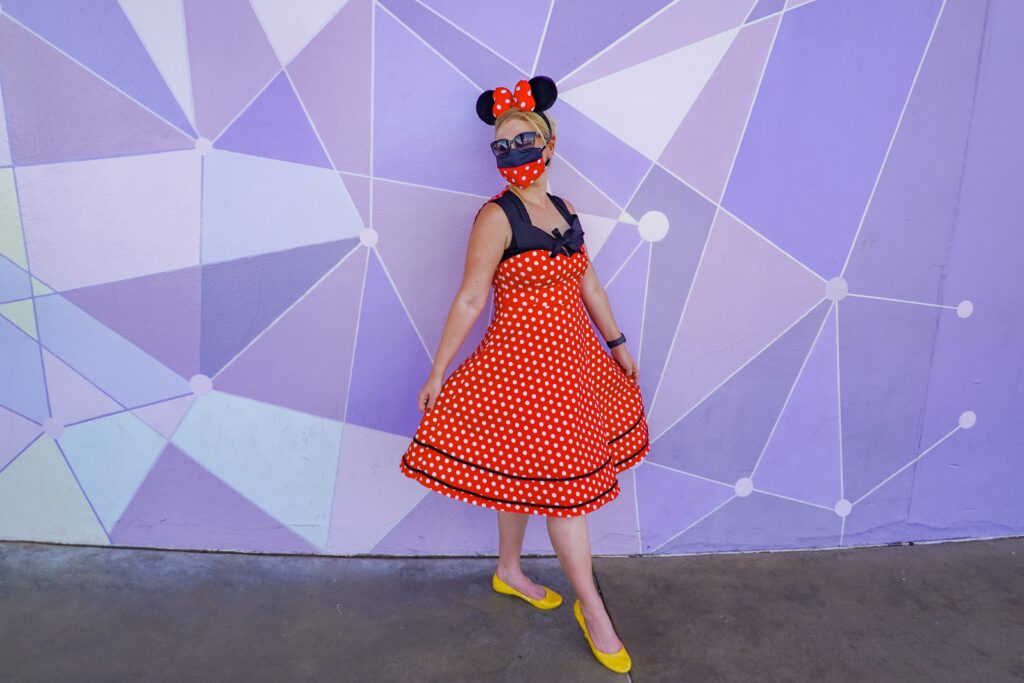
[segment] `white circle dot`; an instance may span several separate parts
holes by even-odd
[[[963,412],[959,417],[958,423],[961,428],[965,429],[969,429],[975,425],[976,421],[976,412],[968,410]]]
[[[360,243],[364,246],[369,247],[375,246],[379,239],[379,234],[375,229],[367,227],[360,231],[359,234]]]
[[[852,510],[852,504],[848,499],[842,498],[834,505],[834,511],[839,517],[844,518],[848,516]]]
[[[739,478],[734,485],[734,489],[737,495],[741,497],[745,497],[749,495],[753,492],[753,481],[748,477]]]
[[[189,381],[190,387],[195,395],[204,395],[210,393],[213,388],[212,378],[204,374],[196,374],[191,377]]]
[[[826,298],[832,301],[838,301],[844,299],[848,293],[848,282],[841,276],[836,276],[827,281],[825,289],[825,294]]]
[[[958,304],[956,311],[958,316],[961,318],[965,318],[970,316],[973,312],[973,302],[969,300],[964,300]]]
[[[213,147],[212,142],[209,138],[204,137],[200,137],[195,140],[194,148],[197,152],[201,154],[205,154],[212,150]]]
[[[669,229],[669,221],[667,215],[660,211],[652,210],[644,213],[638,221],[638,230],[641,238],[649,242],[654,242],[659,241],[665,237]]]

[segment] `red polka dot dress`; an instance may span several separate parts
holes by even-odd
[[[548,194],[570,227],[565,232],[557,228],[550,233],[532,224],[521,199],[507,188],[490,200],[500,204],[511,222],[513,237],[494,274],[494,314],[479,346],[446,378],[432,408],[426,411],[399,465],[403,474],[450,498],[497,510],[560,517],[588,514],[616,498],[621,493],[617,475],[642,461],[650,450],[648,431],[639,385],[626,376],[592,325],[581,295],[581,280],[590,261],[578,215],[570,213],[561,198]]]

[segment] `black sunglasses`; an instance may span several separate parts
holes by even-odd
[[[496,139],[490,143],[490,147],[495,157],[500,158],[506,156],[514,145],[517,150],[528,149],[534,146],[538,133],[535,131],[525,131],[518,134],[511,139]]]

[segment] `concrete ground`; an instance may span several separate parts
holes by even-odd
[[[680,557],[596,558],[594,571],[618,633],[633,657],[633,672],[623,677],[602,668],[592,656],[570,610],[574,597],[555,558],[525,558],[525,571],[563,594],[564,605],[547,613],[490,590],[491,558],[411,559],[244,555],[0,542],[0,681],[112,681],[474,681],[585,682],[611,680],[656,681],[1024,681],[1024,538],[827,551],[696,555]]]

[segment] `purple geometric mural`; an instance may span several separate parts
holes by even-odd
[[[1013,0],[646,0],[621,4],[526,0],[512,32],[504,8],[463,0],[329,0],[301,5],[260,0],[176,0],[166,3],[4,0],[0,13],[0,539],[280,553],[494,554],[497,538],[495,513],[439,495],[400,475],[397,464],[420,419],[414,396],[427,378],[462,271],[473,217],[504,185],[487,147],[493,133],[473,111],[480,92],[542,73],[557,81],[557,145],[547,187],[573,203],[584,224],[593,264],[638,361],[651,434],[651,456],[621,477],[620,499],[589,516],[594,553],[659,554],[849,546],[1020,534],[1024,528],[1024,291],[1019,160],[1024,157],[1024,4]],[[474,351],[490,320],[485,307],[448,370]],[[525,552],[553,553],[542,524],[528,528]]]

